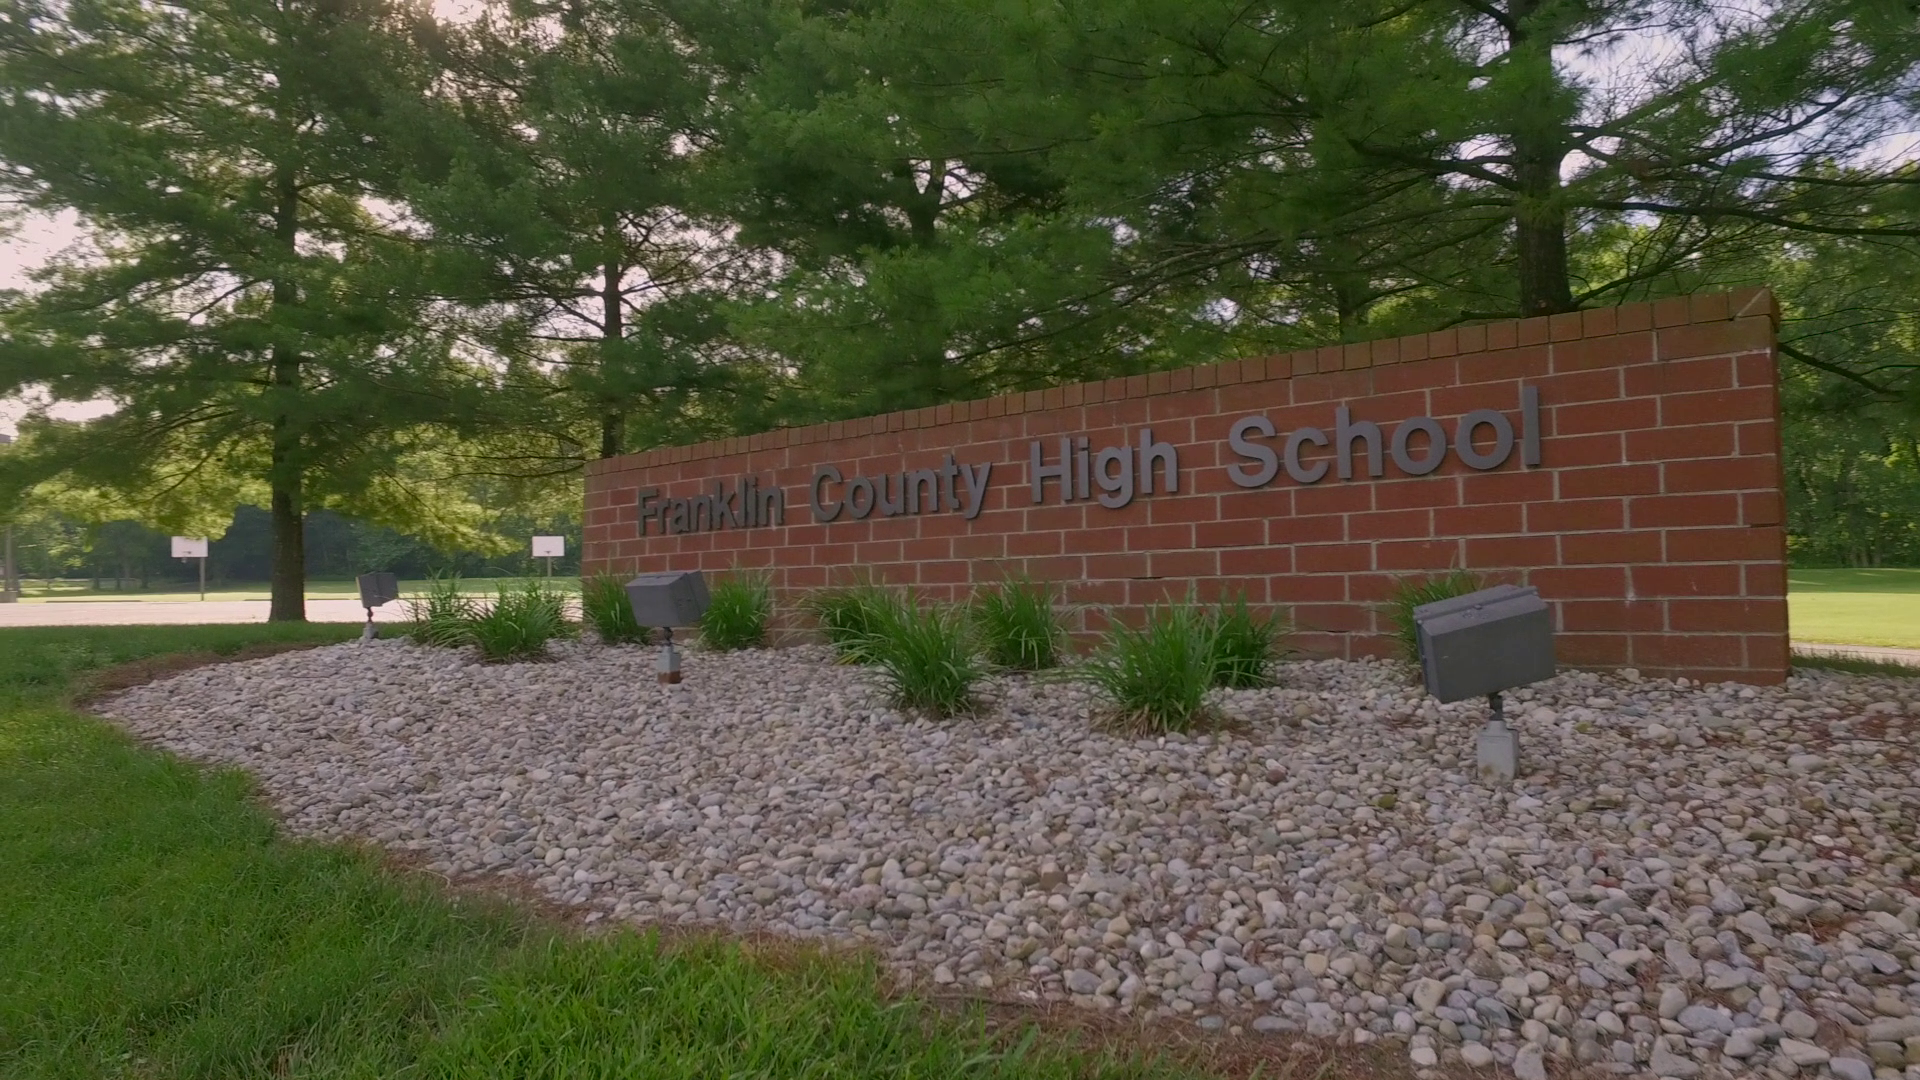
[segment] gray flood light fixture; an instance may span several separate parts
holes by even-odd
[[[1489,700],[1491,717],[1479,735],[1477,761],[1479,779],[1488,784],[1510,783],[1517,774],[1518,743],[1504,720],[1501,693],[1552,677],[1556,673],[1551,612],[1534,587],[1502,585],[1419,606],[1414,611],[1426,690],[1443,703],[1484,696]]]
[[[375,572],[361,575],[356,579],[361,603],[367,613],[367,621],[361,637],[362,641],[375,639],[378,635],[373,619],[373,610],[400,597],[396,575],[388,572]]]
[[[670,571],[640,574],[628,582],[625,588],[636,622],[642,626],[661,629],[664,634],[663,648],[656,667],[661,684],[678,684],[681,680],[679,655],[672,639],[672,628],[698,625],[710,602],[709,591],[702,572],[697,571]]]

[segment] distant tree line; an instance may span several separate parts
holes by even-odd
[[[15,527],[15,555],[18,572],[26,583],[81,582],[95,589],[129,591],[198,587],[198,562],[173,559],[169,534],[126,519],[91,526],[49,513]],[[351,518],[324,509],[310,512],[305,521],[306,574],[310,580],[343,580],[376,570],[390,571],[407,581],[450,573],[471,579],[546,574],[546,559],[532,559],[525,544],[510,552],[445,551],[393,528]],[[273,551],[270,515],[259,507],[241,506],[220,538],[209,544],[208,581],[215,586],[269,582]],[[552,561],[555,575],[578,574],[581,530],[576,516],[543,521],[521,520],[506,524],[524,535],[560,535],[567,538],[567,556]]]
[[[1805,411],[1790,406],[1785,436],[1790,560],[1796,565],[1814,567],[1920,567],[1920,423],[1876,410]]]
[[[1920,15],[1910,2],[1832,0],[1733,6],[1694,0],[1264,0],[1112,0],[1036,5],[960,0],[495,0],[473,21],[450,22],[404,0],[0,0],[0,186],[22,211],[77,213],[92,240],[0,304],[0,392],[115,403],[113,414],[81,426],[37,418],[0,462],[0,512],[73,497],[165,530],[258,504],[268,513],[275,618],[301,618],[310,518],[322,509],[396,529],[443,550],[507,551],[507,521],[572,499],[588,459],[653,446],[1244,355],[1763,282],[1783,300],[1789,485],[1796,556],[1836,564],[1912,562],[1920,491],[1920,177],[1910,144],[1920,110]]]

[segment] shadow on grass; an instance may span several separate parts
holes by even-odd
[[[351,624],[269,623],[232,625],[0,627],[0,702],[24,694],[53,703],[88,681],[124,679],[129,673],[107,673],[105,669],[134,664],[187,667],[196,664],[179,660],[182,654],[198,654],[201,663],[234,658],[245,650],[253,654],[336,643],[356,638],[361,628]]]

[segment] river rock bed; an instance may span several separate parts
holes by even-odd
[[[905,982],[1189,1019],[1203,1027],[1400,1043],[1415,1067],[1497,1065],[1526,1080],[1578,1063],[1582,1072],[1686,1078],[1757,1074],[1920,1080],[1920,883],[1915,868],[1920,680],[1807,673],[1771,689],[1575,672],[1508,696],[1523,775],[1506,790],[1476,784],[1471,763],[1483,705],[1436,705],[1395,664],[1325,661],[1278,664],[1278,687],[1219,695],[1232,729],[1200,737],[1128,738],[1096,727],[1086,691],[1061,679],[996,678],[973,717],[928,722],[887,707],[869,674],[811,648],[687,655],[682,686],[657,686],[651,651],[567,643],[550,663],[489,666],[457,653],[386,640],[198,669],[120,694],[99,707],[136,734],[189,758],[247,767],[297,836],[366,838],[419,856],[442,874],[514,879],[594,918],[715,925],[871,942]]]

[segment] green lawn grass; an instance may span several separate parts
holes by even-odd
[[[1920,648],[1920,569],[1798,569],[1790,571],[1788,592],[1790,635],[1795,641]]]
[[[353,627],[267,626],[0,628],[0,1077],[31,1078],[592,1078],[792,1078],[1181,1077],[1184,1069],[1021,1029],[990,1028],[981,1017],[888,998],[871,966],[799,952],[776,962],[725,943],[662,944],[634,932],[580,936],[498,902],[465,898],[385,868],[373,853],[283,840],[238,771],[206,771],[147,750],[66,704],[87,669],[177,650],[229,652],[258,641],[337,641]]]

